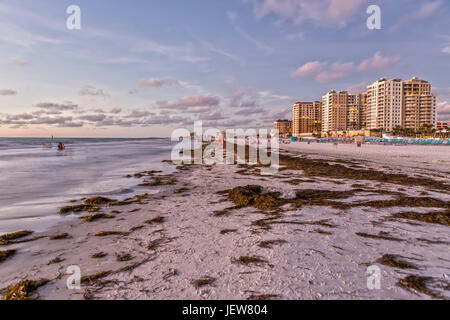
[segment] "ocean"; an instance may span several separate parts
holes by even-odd
[[[137,180],[126,178],[127,175],[146,170],[161,170],[165,172],[171,172],[173,166],[162,162],[169,159],[172,145],[170,139],[89,139],[85,138],[75,139],[60,139],[56,140],[33,138],[0,138],[0,234],[28,229],[36,231],[43,231],[64,219],[69,219],[74,217],[62,217],[58,213],[60,207],[66,205],[72,200],[99,195],[118,199],[128,197],[140,193]],[[57,151],[57,145],[60,141],[65,144],[67,150]]]

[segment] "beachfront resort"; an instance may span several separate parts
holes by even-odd
[[[437,97],[433,94],[430,82],[415,77],[409,80],[395,79],[388,80],[383,78],[367,86],[367,90],[361,93],[352,94],[347,91],[331,91],[322,96],[322,101],[306,102],[297,102],[292,107],[292,120],[279,120],[274,123],[274,130],[278,130],[281,137],[290,138],[294,141],[310,138],[319,138],[321,142],[328,141],[328,138],[332,138],[336,141],[341,138],[349,138],[357,136],[367,137],[366,141],[373,142],[412,144],[425,144],[450,145],[450,135],[449,124],[442,121],[438,123],[437,106]]]

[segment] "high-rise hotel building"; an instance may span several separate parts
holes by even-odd
[[[437,123],[436,109],[437,101],[437,97],[431,94],[431,84],[428,82],[415,77],[410,80],[403,82],[403,122],[402,127],[406,129],[412,129],[417,130],[424,125],[431,125],[436,129]]]
[[[322,131],[326,132],[354,130],[360,130],[361,128],[363,113],[362,103],[366,100],[362,94],[350,94],[346,91],[337,92],[335,91],[331,91],[322,97]]]
[[[368,129],[383,129],[390,132],[394,128],[402,125],[403,105],[403,85],[401,79],[396,79],[388,80],[385,78],[375,82],[367,87],[367,109],[369,121],[366,125]]]
[[[319,132],[321,131],[322,107],[322,103],[317,101],[313,102],[298,102],[293,105],[292,128],[292,135],[295,137],[299,137],[303,134],[310,134],[316,131]]]

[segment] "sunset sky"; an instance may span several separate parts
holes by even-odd
[[[344,0],[172,0],[165,1],[46,0],[6,0],[0,2],[0,136],[121,137],[169,137],[173,129],[181,127],[191,128],[195,120],[203,120],[205,126],[223,127],[270,127],[275,119],[291,117],[291,105],[296,101],[320,99],[323,94],[333,89],[360,92],[370,83],[382,77],[409,79],[414,76],[430,81],[438,98],[439,120],[450,120],[450,2],[446,0],[398,0],[394,1]],[[382,15],[382,30],[370,30],[366,27],[367,7],[372,4],[380,5]],[[81,30],[66,29],[67,7],[73,3],[81,8]]]

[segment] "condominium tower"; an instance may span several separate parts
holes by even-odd
[[[317,102],[298,102],[293,105],[292,130],[292,136],[299,137],[303,134],[310,134],[316,131],[319,132],[321,131],[321,111],[322,106],[321,102],[315,101]]]

